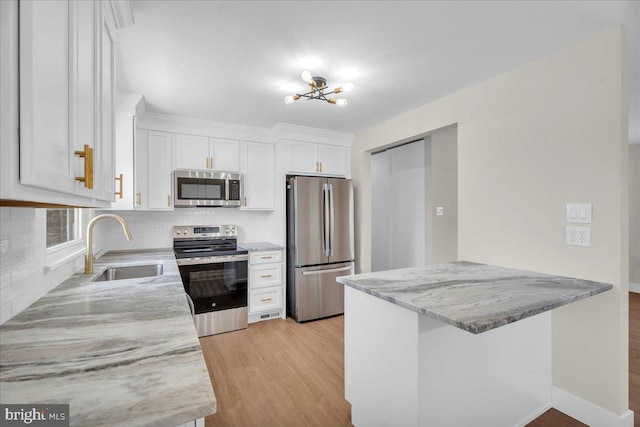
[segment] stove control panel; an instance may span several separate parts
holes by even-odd
[[[195,238],[228,237],[238,237],[238,227],[234,225],[209,225],[207,226],[173,226],[173,235],[174,239]]]

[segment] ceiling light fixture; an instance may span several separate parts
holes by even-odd
[[[287,96],[283,99],[286,104],[290,104],[301,98],[306,98],[309,100],[315,99],[325,101],[331,104],[339,105],[343,107],[347,105],[347,99],[341,99],[327,98],[326,96],[343,92],[350,92],[353,88],[353,84],[349,83],[341,87],[338,87],[328,93],[327,82],[324,77],[314,76],[313,77],[309,71],[304,71],[301,75],[302,79],[311,87],[311,91],[306,93]]]

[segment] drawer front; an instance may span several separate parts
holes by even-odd
[[[282,283],[282,264],[270,264],[256,267],[250,267],[250,280],[249,284],[251,289],[281,285]]]
[[[274,251],[255,252],[250,254],[250,264],[254,265],[255,264],[275,263],[282,262],[282,250]]]
[[[268,288],[255,290],[251,290],[250,293],[249,309],[251,313],[259,312],[276,309],[281,309],[281,303],[282,287],[274,287],[272,288]]]

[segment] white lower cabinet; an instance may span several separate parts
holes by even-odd
[[[286,318],[283,303],[284,286],[283,273],[283,261],[282,250],[277,250],[273,251],[258,251],[250,253],[249,262],[249,323],[276,318]]]

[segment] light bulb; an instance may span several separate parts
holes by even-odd
[[[335,103],[336,103],[336,105],[344,107],[347,105],[347,99],[337,99]]]
[[[342,90],[345,92],[349,92],[353,90],[354,86],[354,84],[352,83],[348,83],[342,86]]]
[[[284,99],[285,104],[291,104],[295,101],[294,96],[286,96]]]
[[[308,71],[306,70],[302,72],[301,76],[302,80],[309,84],[311,84],[313,80],[312,77],[311,73]]]

